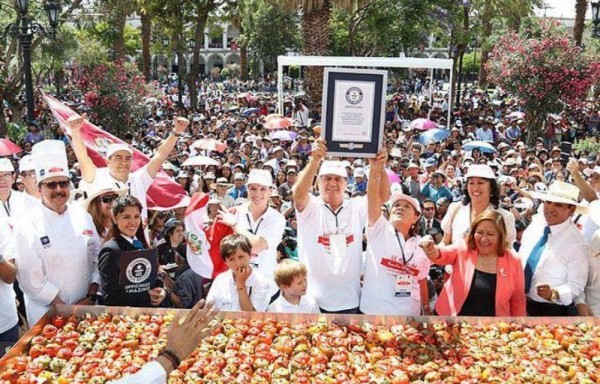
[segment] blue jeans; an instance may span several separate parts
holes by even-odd
[[[10,329],[5,332],[0,334],[0,358],[4,355],[6,350],[17,342],[19,338],[19,333],[18,322],[14,327]]]

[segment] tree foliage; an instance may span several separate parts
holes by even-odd
[[[528,141],[531,145],[540,134],[541,127],[545,114],[559,111],[568,106],[575,107],[585,99],[592,85],[596,83],[600,77],[600,62],[597,57],[582,51],[568,36],[565,29],[556,22],[531,18],[524,22],[519,32],[507,34],[497,44],[491,54],[487,67],[491,80],[520,99],[529,118]]]
[[[247,12],[242,22],[244,30],[242,41],[257,57],[263,60],[265,67],[265,72],[270,72],[277,69],[277,56],[286,54],[287,49],[298,49],[301,43],[301,39],[299,27],[299,19],[295,12],[292,12],[268,1],[262,0],[257,0],[252,3],[251,11]]]

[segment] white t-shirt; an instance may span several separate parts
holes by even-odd
[[[362,241],[363,231],[367,218],[367,209],[366,198],[362,197],[345,200],[337,212],[337,217],[324,202],[321,198],[310,195],[308,204],[302,212],[296,211],[298,222],[298,232],[297,236],[299,255],[299,260],[307,266],[308,292],[314,296],[320,308],[329,311],[337,311],[355,308],[359,307],[360,293],[360,278],[362,271]],[[332,239],[344,241],[346,245],[344,250],[347,254],[334,256],[335,247],[341,243],[332,243]]]
[[[301,296],[300,301],[297,305],[291,303],[286,299],[284,297],[282,293],[280,293],[279,297],[270,304],[267,308],[267,312],[280,313],[320,313],[320,310],[315,299],[312,296],[308,295]]]
[[[18,322],[17,309],[15,299],[15,293],[13,289],[13,284],[8,284],[1,280],[0,281],[0,334],[9,330],[15,326]],[[14,241],[10,227],[7,219],[0,218],[0,254],[6,261],[10,261],[14,259]]]
[[[271,282],[272,288],[272,292],[275,293],[277,288],[274,282],[274,271],[277,264],[277,246],[281,243],[286,223],[285,219],[282,214],[271,207],[268,207],[264,214],[255,222],[252,215],[249,211],[249,203],[246,203],[236,208],[237,224],[239,227],[265,239],[268,244],[268,248],[260,252],[256,255],[253,254],[250,262],[256,271]]]
[[[214,301],[217,309],[228,311],[241,311],[239,303],[239,298],[232,271],[229,270],[218,275],[215,279],[211,287],[207,296],[207,302]],[[246,285],[252,304],[257,312],[264,312],[268,306],[271,296],[269,295],[270,289],[270,285],[268,280],[260,274],[253,271],[248,278]]]
[[[376,314],[414,316],[420,315],[421,301],[419,280],[427,278],[431,263],[417,243],[421,237],[412,237],[406,242],[401,234],[396,232],[392,224],[387,221],[384,217],[380,216],[373,226],[367,226],[367,254],[360,309],[364,314]],[[401,290],[396,287],[397,280],[410,282],[410,293],[406,292],[408,288]],[[400,266],[394,263],[405,265],[411,268],[410,273],[397,270]],[[404,275],[406,280],[399,280],[398,275]],[[396,262],[390,264],[390,260]]]
[[[58,295],[64,303],[71,305],[86,297],[91,282],[100,283],[100,275],[98,269],[98,254],[100,250],[100,240],[91,217],[79,204],[73,202],[61,216],[42,204],[32,210],[29,216],[18,222],[14,229],[18,281],[24,293],[28,322],[33,325],[44,315],[53,299]]]
[[[456,244],[461,240],[465,240],[471,225],[471,205],[463,205],[462,202],[455,202],[450,205],[446,214],[442,220],[441,225],[442,230],[446,233],[451,232],[452,236],[452,244]],[[495,210],[503,216],[506,226],[508,246],[511,248],[516,239],[516,234],[515,219],[513,214],[501,208],[495,209],[491,205],[486,209]]]
[[[136,171],[131,173],[127,182],[122,182],[114,178],[110,173],[109,167],[97,168],[94,179],[91,183],[89,183],[82,179],[80,182],[79,188],[84,191],[91,191],[96,190],[96,187],[102,185],[106,185],[106,180],[110,180],[118,189],[127,189],[129,194],[135,197],[139,200],[143,207],[142,214],[142,218],[147,218],[147,200],[146,196],[147,192],[154,180],[148,172],[146,165]]]

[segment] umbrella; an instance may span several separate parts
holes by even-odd
[[[273,113],[268,115],[267,115],[262,119],[266,122],[267,122],[275,118],[283,118],[284,116],[280,114]]]
[[[248,116],[254,113],[254,114],[258,114],[260,113],[260,109],[256,108],[247,108],[249,109],[245,109],[242,113],[244,116]]]
[[[398,175],[393,171],[391,169],[387,169],[387,167],[385,170],[388,176],[388,179],[390,183],[400,183],[400,179]]]
[[[9,140],[7,139],[0,139],[0,156],[9,156],[23,151],[21,148]]]
[[[213,139],[200,139],[196,141],[189,147],[212,151],[223,152],[227,148],[226,144],[220,141]]]
[[[412,121],[411,120],[410,126],[414,131],[414,129],[419,130],[426,130],[431,129],[438,128],[438,125],[434,122],[428,119],[423,118],[419,118]]]
[[[267,129],[273,130],[278,129],[284,129],[293,126],[293,123],[291,119],[287,118],[276,117],[267,121],[263,126]]]
[[[213,165],[218,166],[219,164],[217,161],[209,157],[200,155],[199,156],[195,156],[187,159],[183,164],[180,165],[185,166],[201,166],[206,165],[204,166]]]
[[[516,111],[511,113],[507,116],[511,117],[515,117],[520,119],[524,118],[525,114],[524,112]]]
[[[299,92],[295,94],[294,97],[295,98],[302,98],[306,97],[306,93],[304,92]]]
[[[466,150],[470,151],[474,149],[478,149],[483,153],[494,153],[498,151],[489,143],[484,141],[471,141],[471,142],[464,144],[462,148]]]
[[[446,129],[431,129],[421,133],[419,137],[419,142],[423,145],[427,145],[430,141],[439,142],[445,139],[449,136],[450,132]]]
[[[294,141],[297,136],[297,133],[289,131],[283,130],[279,131],[275,131],[270,134],[270,138],[273,139],[277,139],[283,141]]]

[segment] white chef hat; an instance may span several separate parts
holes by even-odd
[[[38,183],[50,177],[62,176],[69,177],[69,172],[67,156],[64,142],[59,140],[43,140],[33,146],[32,151],[33,162]]]

